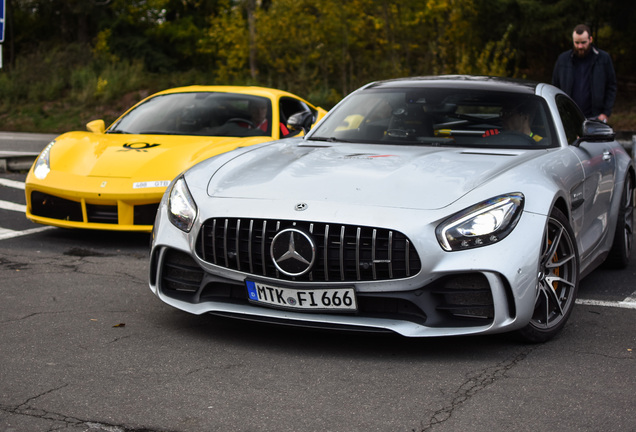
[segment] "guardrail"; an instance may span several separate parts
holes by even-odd
[[[38,153],[26,153],[7,151],[0,151],[0,173],[7,172],[15,172],[28,171],[37,157]]]

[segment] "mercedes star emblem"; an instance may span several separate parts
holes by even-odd
[[[316,256],[316,248],[313,240],[309,235],[302,231],[294,228],[290,228],[279,231],[273,238],[270,250],[271,256],[274,264],[279,271],[288,276],[300,276],[310,271],[314,263]]]

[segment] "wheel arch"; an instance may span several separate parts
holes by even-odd
[[[565,215],[567,219],[571,221],[571,212],[569,207],[566,201],[563,197],[558,197],[554,203],[552,208],[557,208]]]

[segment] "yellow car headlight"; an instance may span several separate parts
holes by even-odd
[[[40,154],[35,162],[33,171],[36,178],[41,180],[45,179],[50,171],[50,153],[51,149],[55,143],[55,141],[53,141],[48,144]]]

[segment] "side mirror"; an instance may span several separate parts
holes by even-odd
[[[306,135],[311,128],[314,120],[313,115],[310,111],[303,111],[297,113],[290,116],[288,120],[287,125],[291,130],[298,130],[302,129]]]
[[[104,120],[99,119],[101,120],[95,120],[88,123],[86,125],[87,130],[93,133],[99,134],[103,134],[105,131],[105,124]]]
[[[613,141],[616,135],[612,127],[600,121],[596,120],[585,120],[583,127],[583,135],[579,141]]]

